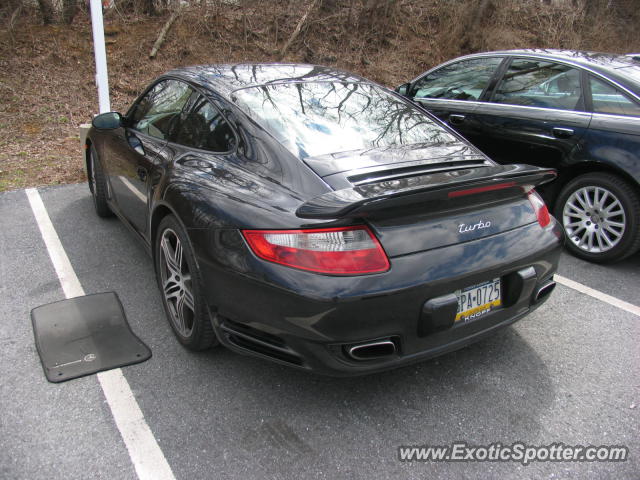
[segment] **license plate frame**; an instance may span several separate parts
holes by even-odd
[[[458,300],[458,308],[455,319],[455,323],[467,323],[479,319],[502,305],[502,288],[500,276],[492,279],[457,290],[454,293]]]

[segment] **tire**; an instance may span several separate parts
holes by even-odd
[[[156,263],[156,275],[168,321],[175,335],[181,344],[188,349],[195,351],[204,350],[218,344],[217,339],[212,326],[208,307],[204,299],[201,279],[189,239],[178,219],[171,214],[162,219],[158,228],[154,246]]]
[[[620,261],[636,252],[640,247],[640,197],[638,191],[630,184],[618,176],[607,173],[589,173],[577,177],[568,183],[561,191],[556,202],[555,215],[562,224],[567,235],[566,247],[575,256],[592,262],[601,263]]]
[[[90,150],[88,174],[88,181],[90,190],[92,194],[95,210],[98,216],[105,218],[113,215],[107,201],[107,188],[106,181],[98,155],[93,145],[91,145]]]

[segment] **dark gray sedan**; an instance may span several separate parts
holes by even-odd
[[[640,249],[640,56],[549,50],[523,50],[482,53],[458,58],[432,69],[395,90],[415,101],[448,123],[493,159],[501,163],[524,163],[556,168],[560,174],[556,181],[541,189],[546,201],[554,207],[555,216],[562,222],[568,237],[567,247],[577,256],[595,262],[619,261]]]

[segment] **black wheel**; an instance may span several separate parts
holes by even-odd
[[[191,246],[187,236],[177,219],[172,215],[167,215],[160,223],[155,241],[156,273],[158,284],[161,291],[166,315],[173,330],[180,343],[190,350],[204,350],[218,343],[212,327],[208,308],[203,298],[200,278]]]
[[[618,176],[607,173],[590,173],[575,178],[562,189],[556,203],[555,214],[564,227],[567,237],[567,247],[574,255],[589,261],[601,263],[619,261],[636,252],[640,247],[640,198],[638,192],[627,182]]]
[[[103,217],[111,217],[113,214],[107,202],[107,188],[106,181],[98,155],[93,145],[91,145],[89,154],[88,177],[89,187],[92,194],[95,210],[98,216]]]

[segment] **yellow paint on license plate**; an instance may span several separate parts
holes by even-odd
[[[455,321],[470,321],[480,317],[497,307],[501,306],[501,287],[499,277],[495,279],[475,285],[470,286],[455,292],[458,299],[458,310]]]

